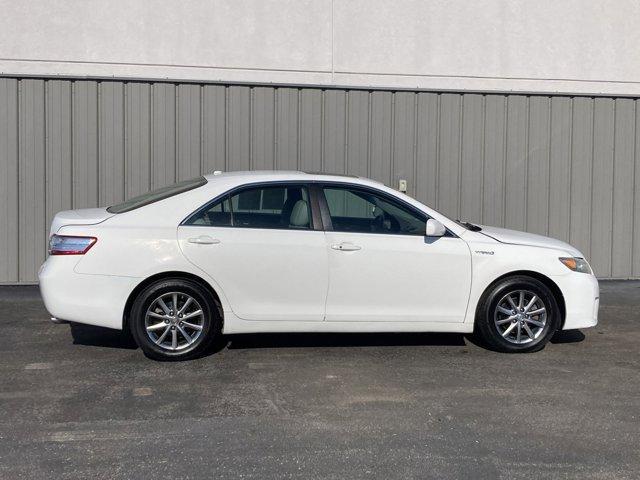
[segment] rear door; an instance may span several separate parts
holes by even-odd
[[[357,186],[325,185],[322,189],[324,193],[324,218],[328,215],[326,236],[329,259],[329,287],[326,310],[326,321],[372,322],[377,321],[460,322],[464,320],[471,283],[471,256],[465,241],[450,234],[437,238],[426,238],[426,215],[382,192]]]
[[[205,271],[220,285],[237,317],[248,320],[285,320],[322,321],[328,285],[328,256],[322,227],[313,221],[309,191],[307,185],[290,183],[247,186],[226,195],[192,215],[177,231],[181,249],[189,261]]]

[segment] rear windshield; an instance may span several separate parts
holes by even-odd
[[[128,200],[122,203],[108,207],[107,211],[111,213],[124,213],[138,208],[173,196],[197,188],[206,184],[207,180],[203,177],[199,177],[193,179],[187,180],[154,190]]]

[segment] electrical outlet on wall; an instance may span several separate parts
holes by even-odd
[[[407,191],[407,180],[405,179],[400,179],[398,182],[398,190],[401,192],[406,193]]]

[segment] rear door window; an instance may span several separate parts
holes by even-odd
[[[210,206],[198,212],[184,223],[188,225],[219,226],[245,228],[284,229],[294,229],[303,230],[311,228],[311,212],[308,192],[306,187],[298,185],[275,185],[273,186],[263,186],[243,189],[237,193],[225,196]]]

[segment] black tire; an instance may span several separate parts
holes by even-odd
[[[199,284],[191,280],[179,278],[170,278],[157,281],[143,289],[138,295],[132,307],[129,324],[131,332],[137,344],[150,359],[172,361],[194,359],[207,351],[215,339],[220,336],[222,320],[218,306],[209,291]],[[173,312],[172,298],[175,292],[178,296],[177,304],[179,311],[190,296],[189,308],[202,311],[202,315],[198,315],[194,321],[190,318],[183,323],[177,318],[169,320],[167,336],[162,338],[173,338],[173,330],[177,331],[176,336],[179,340],[175,349],[168,345],[169,340],[165,340],[158,344],[151,339],[152,334],[157,341],[166,329],[163,325],[152,333],[147,333],[147,321],[151,322],[152,317],[148,317],[148,311],[152,304],[158,306],[157,298],[169,298],[164,304]],[[187,338],[179,332],[185,331],[193,341],[190,345]],[[184,326],[192,323],[201,328],[197,330]],[[158,319],[158,324],[167,323],[167,319]],[[166,315],[159,307],[156,312]]]
[[[475,325],[475,333],[481,344],[490,349],[503,352],[516,353],[534,352],[543,348],[559,327],[561,322],[561,316],[557,301],[553,293],[545,284],[534,278],[522,275],[503,278],[490,286],[483,296],[478,306]],[[534,295],[539,299],[530,308],[529,313],[540,312],[543,307],[545,312],[537,315],[528,315],[519,308],[512,307],[521,307],[520,303],[528,304]],[[529,292],[523,294],[524,302],[519,302],[520,292]],[[514,301],[515,305],[508,301],[508,295]],[[517,337],[519,328],[522,336]],[[505,312],[505,308],[511,311]]]

